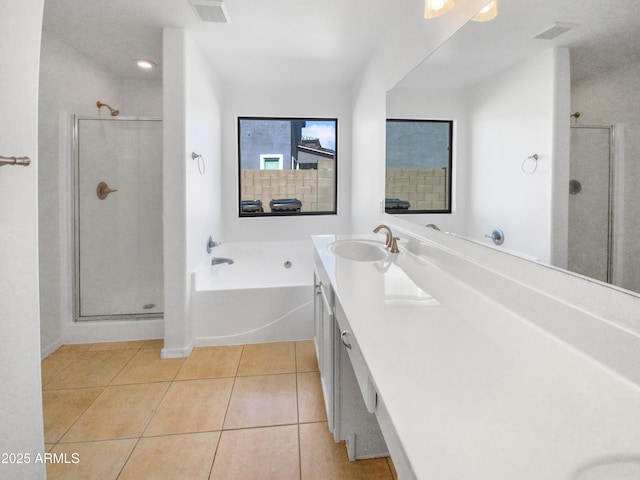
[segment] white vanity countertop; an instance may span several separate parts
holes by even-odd
[[[417,478],[469,480],[613,479],[613,473],[640,466],[640,339],[591,316],[431,246],[415,250],[420,256],[407,252],[406,243],[401,244],[401,252],[378,262],[351,261],[334,255],[328,246],[334,241],[358,238],[381,241],[382,235],[325,235],[313,237],[316,253],[326,271],[364,357],[377,392],[383,400],[404,451]]]

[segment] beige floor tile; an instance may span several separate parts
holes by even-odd
[[[102,392],[104,388],[88,388],[86,389],[56,390],[48,391],[43,391],[43,410],[44,432],[45,442],[57,442],[80,416]]]
[[[45,358],[41,363],[41,374],[42,386],[44,387],[74,362],[82,355],[82,351],[64,351],[60,353],[54,353]]]
[[[169,359],[160,359],[160,349],[141,349],[136,352],[135,355],[110,383],[114,385],[168,381],[173,380],[185,360],[181,358]]]
[[[79,344],[77,345],[64,345],[60,347],[53,353],[41,361],[41,369],[42,373],[41,378],[43,387],[50,382],[66,368],[79,358],[82,354],[90,348],[94,344]]]
[[[144,436],[151,436],[182,433],[212,431],[221,430],[229,401],[234,380],[233,378],[224,378],[220,379],[210,379],[179,381],[172,383],[151,421],[145,431]]]
[[[298,445],[298,434],[296,425],[226,431],[222,431],[210,479],[215,480],[256,480],[296,480],[300,478]],[[324,479],[329,480],[329,476]]]
[[[194,349],[190,356],[186,359],[177,376],[176,380],[211,378],[232,377],[236,375],[243,348],[240,344],[239,346],[202,347]]]
[[[107,342],[100,343],[96,343],[88,350],[93,351],[121,350],[135,349],[134,350],[140,349],[143,345],[145,341],[144,340],[134,341]]]
[[[299,424],[300,436],[300,448],[302,480],[324,480],[328,479],[355,480],[365,479],[370,480],[392,480],[392,473],[386,458],[379,458],[349,462],[344,442],[335,443],[326,423]]]
[[[82,415],[64,436],[61,441],[65,443],[95,440],[105,440],[140,437],[169,387],[169,382],[106,387],[102,393]]]
[[[233,389],[223,429],[229,429],[276,425],[292,424],[297,422],[296,375],[292,374],[246,377],[237,377]]]
[[[62,389],[104,386],[108,385],[118,373],[137,352],[134,350],[117,350],[115,351],[88,351],[84,353],[44,387],[46,389]]]
[[[103,480],[115,480],[137,442],[137,439],[118,440],[61,444],[57,444],[51,452],[59,459],[66,459],[67,463],[52,462],[47,464],[47,480],[86,480],[90,479]]]
[[[145,340],[141,348],[160,348],[160,349],[164,347],[164,340],[162,339],[155,339],[151,340]]]
[[[220,432],[208,432],[145,438],[140,439],[124,468],[118,480],[139,480],[143,479],[164,480],[206,480],[209,476]]]
[[[297,372],[314,372],[319,371],[314,340],[307,340],[305,341],[299,341],[295,342],[296,352],[296,362]]]
[[[319,372],[305,372],[297,374],[298,403],[299,415],[299,423],[318,422],[326,422],[327,420]]]
[[[279,342],[277,343],[272,343],[245,345],[243,351],[238,372],[238,376],[262,375],[267,374],[292,373],[296,372],[295,351],[295,342]]]
[[[82,353],[90,349],[94,345],[92,342],[87,344],[73,344],[63,345],[56,350],[53,354],[66,353]]]

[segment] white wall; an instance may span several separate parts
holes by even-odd
[[[71,224],[72,218],[71,119],[71,115],[97,115],[96,100],[101,100],[117,106],[122,101],[117,79],[104,69],[58,40],[43,32],[39,92],[39,150],[41,161],[39,172],[39,201],[41,309],[41,338],[43,355],[50,353],[61,344],[63,335],[63,324],[72,318],[72,239]]]
[[[29,453],[32,462],[28,464],[0,463],[0,478],[29,480],[46,478],[45,464],[35,462],[36,455],[44,451],[40,357],[39,297],[38,274],[38,142],[38,76],[43,0],[0,2],[0,30],[2,37],[0,44],[0,139],[0,156],[30,156],[32,161],[30,166],[0,166],[0,306],[0,322],[2,329],[0,340],[0,377],[2,381],[2,393],[0,399],[0,453]]]
[[[466,204],[468,187],[468,135],[468,125],[466,97],[463,91],[410,88],[394,88],[387,95],[387,118],[404,119],[454,120],[453,145],[452,214],[420,214],[400,215],[401,218],[424,225],[431,223],[436,224],[442,231],[455,232],[464,235],[466,230],[466,217],[468,208]]]
[[[120,111],[120,116],[145,116],[162,117],[162,78],[150,77],[151,78],[120,79],[121,99],[123,100],[116,106]]]
[[[469,146],[468,224],[466,235],[479,241],[490,241],[484,237],[497,227],[504,231],[505,240],[501,248],[523,253],[550,263],[552,251],[552,185],[554,160],[568,163],[568,159],[554,159],[554,125],[556,90],[556,50],[550,49],[482,82],[468,91],[470,133]],[[531,176],[522,172],[522,163],[527,157],[538,154],[537,170]]]
[[[640,62],[631,61],[620,68],[608,71],[572,84],[571,112],[580,111],[579,125],[614,125],[616,130],[616,157],[615,161],[616,175],[616,194],[614,220],[614,283],[630,290],[640,292],[640,268],[637,262],[628,260],[640,258],[640,244],[637,240],[640,236],[640,192],[637,187],[640,183],[640,164],[637,160],[640,156],[640,99],[638,83],[640,72]]]
[[[225,241],[239,241],[304,239],[314,234],[349,232],[351,211],[351,194],[350,190],[352,157],[351,147],[352,123],[350,108],[351,102],[351,90],[345,87],[281,88],[254,83],[240,85],[236,84],[224,86],[223,120],[222,184],[223,232],[221,238]],[[338,215],[270,217],[238,217],[238,154],[237,119],[240,116],[289,117],[325,117],[338,119],[337,149],[338,179]]]
[[[127,326],[121,322],[77,324],[73,323],[72,292],[73,246],[72,223],[73,210],[72,189],[72,115],[109,116],[107,109],[98,109],[95,103],[99,100],[120,110],[120,116],[159,116],[162,112],[161,83],[157,80],[122,80],[88,57],[45,32],[42,37],[42,45],[39,93],[39,145],[41,164],[39,171],[40,282],[42,355],[46,356],[63,343],[71,343],[113,340],[153,335],[152,329],[147,329],[143,323]]]
[[[220,117],[217,87],[217,82],[210,72],[210,68],[186,31],[178,28],[166,28],[163,33],[163,54],[164,76],[163,91],[164,145],[163,166],[164,244],[165,320],[163,358],[187,356],[193,347],[194,329],[190,314],[191,292],[191,271],[206,255],[206,238],[220,228],[219,212],[220,204],[216,191],[220,189]],[[197,164],[190,156],[193,151],[203,155],[208,169],[202,177],[198,172]]]
[[[220,89],[219,83],[198,49],[187,36],[186,65],[186,153],[187,215],[187,267],[189,272],[209,257],[206,247],[208,237],[220,235],[222,228],[221,214],[222,210],[221,141],[221,113],[217,93]],[[202,155],[202,160],[192,160],[192,152]]]

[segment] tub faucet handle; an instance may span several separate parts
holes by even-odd
[[[214,247],[219,246],[221,242],[216,242],[212,239],[212,235],[208,238],[206,250],[207,248],[207,252],[209,255],[212,251]]]

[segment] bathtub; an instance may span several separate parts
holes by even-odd
[[[313,305],[313,247],[310,240],[297,241],[259,242],[238,242],[224,243],[213,249],[213,256],[233,258],[234,264],[219,264],[212,267],[210,259],[196,268],[192,274],[192,316],[195,333],[194,346],[210,346],[312,339],[314,334]]]

